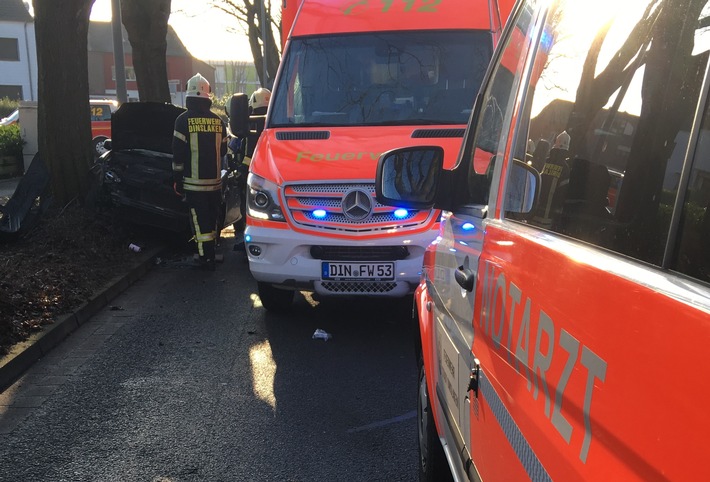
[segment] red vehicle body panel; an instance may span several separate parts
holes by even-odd
[[[381,129],[368,131],[367,143],[363,143],[361,138],[362,128],[354,127],[330,127],[329,143],[323,146],[325,150],[316,152],[319,145],[310,140],[295,140],[284,142],[276,139],[274,130],[267,130],[260,136],[257,149],[266,155],[265,161],[254,165],[254,172],[263,177],[294,182],[305,180],[329,180],[333,179],[352,180],[374,177],[375,169],[380,155],[392,146],[391,136],[407,140],[413,145],[431,145],[434,140],[425,138],[408,140],[417,127],[407,126],[389,126]],[[452,155],[447,157],[447,167],[452,167],[457,152],[460,145],[460,138],[436,139],[437,144],[443,143]],[[317,128],[302,128],[299,132],[319,131]],[[288,132],[285,128],[278,132]]]
[[[693,306],[688,300],[674,299],[672,283],[668,282],[671,293],[662,293],[633,279],[637,275],[653,278],[653,273],[615,273],[614,254],[593,255],[565,242],[554,243],[542,237],[519,235],[490,223],[487,230],[479,272],[479,280],[489,279],[492,284],[478,283],[475,301],[489,310],[474,313],[474,352],[489,372],[495,391],[509,394],[504,401],[513,418],[524,433],[554,480],[572,480],[580,476],[588,480],[622,480],[625,474],[646,479],[698,480],[700,470],[709,478],[705,434],[695,428],[710,425],[710,415],[700,401],[707,397],[706,385],[695,381],[710,378],[710,365],[705,361],[706,341],[710,335],[707,314]],[[544,373],[529,374],[511,361],[521,327],[526,300],[530,301],[529,333],[530,367],[537,349],[542,355],[553,353],[549,367]],[[559,348],[561,332],[585,333],[575,360]],[[501,315],[510,313],[510,300],[503,292],[501,277],[522,289],[522,299],[512,319]],[[579,361],[589,350],[606,362],[604,375],[592,376]],[[571,426],[571,436],[568,444],[550,422],[556,403]],[[543,285],[538,274],[546,270],[555,265],[558,282],[554,285]],[[501,433],[479,432],[474,439],[486,439],[485,445],[498,451],[509,443],[489,444],[489,437],[499,437]],[[585,421],[583,415],[584,396],[591,394],[591,420]],[[585,464],[581,461],[586,433],[593,429]],[[517,478],[515,463],[499,465],[511,468],[511,474],[496,473],[496,478]],[[540,318],[551,319],[556,331],[550,333],[540,326]],[[612,324],[608,312],[627,323]],[[492,351],[494,335],[503,342]],[[685,340],[678,344],[667,344],[666,339]],[[494,304],[483,301],[485,295],[493,296]],[[675,441],[682,441],[676,450],[669,450]],[[639,306],[643,306],[644,317],[638,317]],[[558,382],[566,377],[568,381],[563,388]],[[485,480],[485,465],[479,469]],[[490,428],[498,424],[480,424]],[[490,453],[480,458],[488,461]],[[569,454],[560,460],[559,453]],[[483,410],[480,417],[490,416]]]
[[[111,113],[117,109],[117,105],[116,101],[108,100],[92,100],[90,102],[91,121],[92,135],[92,139],[102,136],[102,137],[111,138]]]
[[[461,2],[445,2],[435,3],[424,1],[407,2],[397,1],[357,0],[348,3],[323,0],[305,2],[299,10],[291,33],[292,37],[312,34],[322,22],[327,22],[329,33],[343,33],[389,31],[393,29],[393,15],[402,19],[406,16],[406,29],[413,30],[452,29],[490,29],[491,18],[486,16],[474,16],[469,12],[487,12],[490,4],[489,0],[473,0],[467,3],[466,12],[461,12]],[[399,26],[398,30],[405,30]]]

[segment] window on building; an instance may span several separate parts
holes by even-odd
[[[18,38],[0,38],[0,61],[20,61],[19,57]]]
[[[136,81],[136,76],[135,71],[133,66],[125,66],[125,80],[128,81]],[[112,80],[116,81],[116,77],[115,66],[112,66]]]
[[[23,100],[23,93],[22,86],[14,85],[0,85],[0,99],[4,98],[8,98],[14,100]]]

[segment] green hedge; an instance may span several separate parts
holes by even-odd
[[[0,126],[0,156],[14,156],[20,159],[22,158],[24,141],[21,136],[19,125],[15,124],[7,126]]]
[[[0,99],[0,118],[7,117],[9,114],[18,109],[19,105],[19,101],[10,99],[6,97]]]

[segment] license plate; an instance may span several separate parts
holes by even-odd
[[[390,262],[386,263],[363,263],[341,262],[322,262],[322,280],[368,280],[373,281],[394,280],[394,263]]]

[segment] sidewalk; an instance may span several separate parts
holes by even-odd
[[[30,339],[14,347],[8,355],[0,358],[0,393],[12,385],[28,369],[38,360],[44,356],[99,311],[105,307],[115,298],[148,272],[154,265],[156,256],[162,251],[163,247],[157,247],[140,253],[141,258],[133,269],[124,275],[118,276],[96,293],[93,297],[70,313],[61,316],[51,324],[44,327],[42,331],[30,337]],[[4,181],[0,181],[0,189],[4,188]]]

